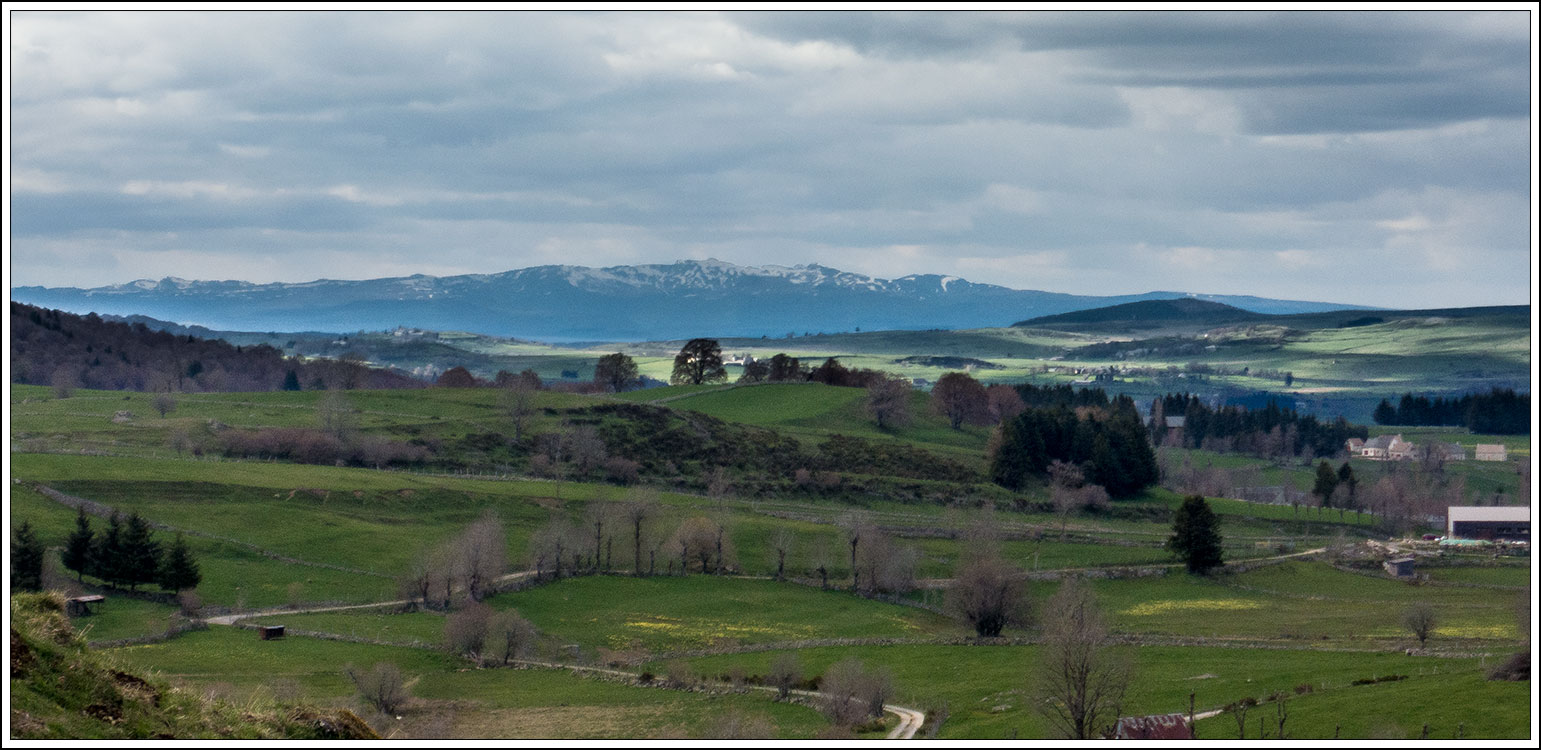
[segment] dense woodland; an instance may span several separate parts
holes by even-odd
[[[227,392],[343,388],[420,388],[426,384],[397,372],[367,368],[359,362],[344,360],[300,360],[284,357],[280,351],[265,345],[241,347],[216,339],[205,339],[153,330],[140,323],[111,322],[93,314],[82,316],[12,302],[10,310],[12,378],[17,383],[51,386],[64,391],[78,387],[109,390],[197,392]]]
[[[1368,428],[1348,423],[1341,418],[1325,423],[1310,415],[1302,416],[1270,400],[1264,408],[1249,410],[1240,406],[1210,407],[1197,395],[1182,393],[1167,395],[1153,402],[1150,424],[1152,439],[1159,444],[1220,451],[1252,453],[1261,456],[1297,456],[1324,457],[1336,455],[1350,438],[1368,438]],[[1165,417],[1184,417],[1181,429],[1167,427]]]
[[[1373,418],[1377,424],[1407,426],[1463,426],[1475,433],[1490,434],[1525,434],[1529,431],[1531,408],[1529,394],[1519,394],[1509,389],[1494,389],[1486,394],[1469,394],[1448,399],[1437,397],[1433,399],[1406,393],[1394,407],[1389,400],[1382,400],[1373,413]]]

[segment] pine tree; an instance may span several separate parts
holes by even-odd
[[[1222,564],[1222,538],[1219,532],[1219,520],[1202,496],[1193,495],[1185,498],[1174,519],[1174,535],[1167,541],[1167,547],[1184,560],[1190,573],[1203,574]]]
[[[159,584],[163,589],[176,592],[195,588],[201,581],[201,575],[196,561],[189,551],[181,534],[179,532],[166,555],[164,563],[161,567]]]
[[[88,572],[95,573],[92,569],[92,560],[94,533],[90,527],[90,521],[83,508],[80,508],[76,520],[76,530],[68,537],[62,557],[63,565],[68,569],[77,572],[78,580],[83,581],[83,575]]]
[[[1354,474],[1351,465],[1346,460],[1336,473],[1338,486],[1346,486],[1348,493],[1349,507],[1354,507],[1356,504],[1356,499],[1357,479]]]
[[[148,522],[136,512],[129,517],[122,539],[122,580],[129,584],[131,590],[135,590],[137,585],[152,583],[158,580],[162,553],[159,544],[151,538],[151,529]]]
[[[123,559],[122,518],[115,512],[109,519],[107,529],[103,535],[97,537],[91,556],[91,568],[94,575],[110,585],[116,585],[123,582]]]
[[[1338,476],[1327,461],[1323,460],[1317,467],[1315,483],[1312,493],[1318,497],[1323,508],[1331,506],[1331,497],[1337,486]]]
[[[282,390],[289,391],[300,391],[301,387],[296,370],[290,369],[286,373],[282,386]]]
[[[37,538],[28,521],[24,520],[21,525],[14,530],[11,551],[11,586],[13,590],[28,591],[39,591],[42,587],[42,574],[44,554],[44,546]]]

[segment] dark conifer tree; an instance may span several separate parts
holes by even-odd
[[[1174,519],[1174,533],[1167,543],[1167,547],[1183,559],[1189,572],[1201,575],[1222,564],[1222,538],[1219,532],[1219,520],[1202,496],[1193,495],[1185,498]]]
[[[110,585],[117,585],[123,582],[123,526],[121,517],[115,512],[109,519],[107,528],[103,535],[97,537],[91,557],[91,567],[94,575]]]
[[[1324,460],[1318,464],[1315,482],[1312,493],[1319,498],[1322,507],[1330,507],[1331,497],[1337,485],[1338,479],[1338,473],[1334,471],[1328,462]]]
[[[195,588],[202,581],[198,565],[186,545],[183,537],[179,532],[167,553],[164,563],[161,567],[159,585],[164,589],[176,592]]]
[[[137,585],[153,583],[159,580],[160,565],[162,554],[159,543],[152,539],[150,525],[145,519],[135,512],[129,518],[123,533],[122,542],[122,580],[129,584],[131,590],[136,589]]]
[[[32,529],[29,522],[25,520],[13,532],[11,552],[11,586],[13,590],[28,591],[40,591],[42,587],[42,573],[45,548]]]
[[[75,531],[68,537],[62,556],[63,565],[68,569],[77,572],[78,580],[83,581],[83,574],[93,573],[92,564],[93,543],[95,536],[90,526],[90,521],[83,508],[79,508]]]

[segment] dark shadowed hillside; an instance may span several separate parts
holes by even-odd
[[[95,314],[80,316],[12,302],[10,311],[12,379],[16,383],[133,391],[255,391],[336,388],[408,388],[425,386],[422,382],[393,371],[371,369],[358,362],[327,360],[302,361],[284,357],[280,351],[267,345],[239,346],[223,341],[153,330],[140,323],[129,324],[104,320]]]
[[[1272,317],[1220,303],[1188,298],[1165,300],[1148,300],[1034,318],[1016,323],[1015,326],[1050,326],[1069,324],[1144,323],[1223,325],[1263,320]]]

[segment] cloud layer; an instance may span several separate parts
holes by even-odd
[[[486,272],[550,263],[604,265],[712,257],[745,264],[814,262],[885,277],[930,271],[1023,288],[1103,295],[1169,289],[1404,306],[1522,303],[1530,296],[1530,16],[1527,12],[1463,13],[272,13],[11,13],[12,283],[89,286],[167,275],[271,281]]]

